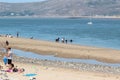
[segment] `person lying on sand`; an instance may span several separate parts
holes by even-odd
[[[9,64],[8,68],[9,69],[5,71],[8,72],[17,72],[21,73],[25,71],[25,69],[21,68],[16,68],[15,69],[14,64]]]
[[[25,71],[25,69],[23,68],[15,68],[14,67],[13,72],[17,72],[21,73]]]
[[[12,72],[14,67],[14,64],[9,64],[7,67],[9,68],[5,71],[8,72]]]

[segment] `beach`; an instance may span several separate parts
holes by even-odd
[[[8,40],[10,44],[11,47],[15,49],[25,50],[26,51],[30,51],[38,54],[49,55],[53,55],[58,57],[71,58],[76,58],[81,59],[79,58],[88,59],[94,59],[100,61],[114,63],[120,63],[120,50],[109,49],[105,48],[100,48],[85,46],[75,45],[71,44],[67,44],[52,42],[48,41],[36,40],[32,39],[18,38],[14,38],[0,37],[1,43],[5,43],[6,40]]]
[[[31,78],[37,78],[34,80],[42,80],[40,79],[49,80],[47,79],[56,80],[62,80],[66,79],[71,80],[119,80],[120,78],[119,76],[120,72],[120,68],[116,70],[119,70],[119,71],[114,73],[114,71],[112,72],[109,71],[113,68],[109,69],[111,67],[105,67],[94,65],[85,64],[81,63],[82,67],[79,68],[79,70],[74,68],[75,66],[71,65],[73,64],[67,63],[67,65],[65,65],[65,63],[57,62],[45,61],[47,60],[43,61],[42,61],[26,58],[15,56],[14,57],[13,61],[15,65],[16,66],[19,68],[24,68],[25,70],[25,72],[21,73],[15,72],[17,73],[13,72],[10,72],[12,73],[6,72],[6,73],[2,71],[0,71],[0,74],[1,80],[22,80],[20,79],[25,80],[31,80]],[[36,74],[36,76],[31,77],[25,76],[24,75],[26,74]],[[0,64],[3,65],[3,69],[1,70],[6,70],[6,65],[5,67],[2,61],[0,61]],[[96,68],[98,68],[102,71],[97,71],[93,70]],[[87,70],[92,66],[93,69],[92,70]],[[2,59],[3,55],[0,55],[0,59]],[[104,68],[107,71],[108,68],[108,72],[106,72],[105,73]],[[84,67],[87,65],[88,65],[88,67]],[[72,66],[71,68],[67,68],[71,66]],[[66,66],[61,66],[64,65]],[[3,54],[2,52],[1,54]]]
[[[36,80],[49,80],[47,79],[56,80],[66,80],[64,79],[71,80],[120,80],[120,76],[119,78],[120,72],[120,67],[114,67],[98,65],[92,64],[82,63],[64,62],[58,61],[40,60],[27,58],[21,57],[14,55],[13,57],[13,61],[15,65],[15,66],[26,69],[25,70],[25,72],[21,73],[6,73],[7,77],[8,75],[9,80],[28,80],[32,77],[23,76],[26,74],[31,74],[29,73],[38,74],[35,76]],[[10,45],[8,45],[14,49],[19,49],[21,50],[33,52],[37,54],[48,55],[53,55],[59,57],[69,58],[86,59],[93,59],[104,62],[115,63],[119,63],[120,59],[120,57],[119,50],[116,50],[104,48],[100,48],[85,46],[76,45],[72,44],[59,43],[47,41],[38,40],[22,38],[17,38],[13,37],[13,38],[4,37],[0,37],[0,39],[1,47],[5,47],[5,42],[6,40],[9,41]],[[1,62],[0,60],[0,65],[2,65],[4,71],[6,68],[6,66],[4,65],[2,60],[4,53],[1,53],[0,56]],[[1,74],[1,78],[5,76]]]
[[[23,76],[24,74],[31,73],[36,73],[37,75],[35,76],[36,80],[42,80],[40,79],[45,80],[49,80],[47,79],[56,80],[66,80],[64,79],[73,80],[118,80],[120,79],[119,75],[109,74],[104,73],[90,72],[78,71],[72,70],[61,68],[50,67],[38,65],[19,63],[15,63],[16,65],[20,67],[24,67],[26,71],[23,73],[7,73],[7,76],[10,76],[8,77],[9,79],[7,80],[30,80],[30,77]],[[35,66],[35,68],[33,67],[30,66]],[[36,71],[37,69],[37,73]]]

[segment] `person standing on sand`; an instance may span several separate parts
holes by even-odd
[[[9,46],[9,43],[6,39],[6,46]]]
[[[7,52],[8,64],[12,64],[12,52],[10,46],[7,50]]]

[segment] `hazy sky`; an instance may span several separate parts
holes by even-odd
[[[7,2],[12,3],[25,2],[34,2],[43,1],[45,0],[0,0],[0,2]]]

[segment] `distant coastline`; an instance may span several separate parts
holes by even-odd
[[[86,18],[90,18],[90,16],[0,16],[0,18],[66,18],[73,19]],[[99,18],[98,19],[100,18],[105,19],[120,19],[120,16],[92,16],[92,18],[97,18],[95,19]]]

